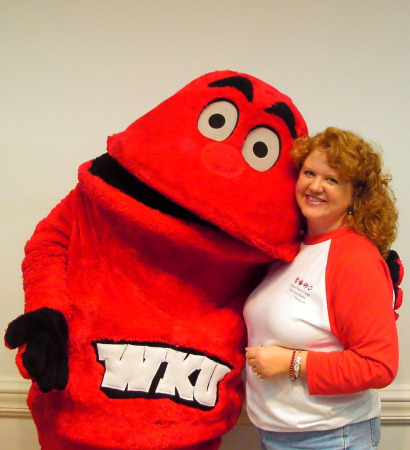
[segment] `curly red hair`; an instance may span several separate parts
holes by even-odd
[[[373,242],[378,248],[383,257],[387,257],[391,245],[396,238],[397,230],[398,214],[395,204],[396,198],[390,186],[391,176],[387,173],[382,171],[382,159],[379,153],[368,143],[360,137],[349,131],[344,131],[334,127],[330,127],[313,137],[303,137],[296,140],[291,155],[298,170],[302,168],[304,161],[311,152],[317,149],[326,151],[328,158],[329,165],[340,172],[344,178],[352,183],[354,191],[354,199],[352,205],[352,214],[346,215],[345,224],[353,229],[359,234],[363,235]]]

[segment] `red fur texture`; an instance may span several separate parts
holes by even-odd
[[[210,449],[218,447],[221,435],[233,427],[240,413],[244,394],[241,378],[246,337],[242,316],[244,299],[260,280],[267,264],[275,259],[292,260],[298,249],[299,218],[293,197],[295,176],[289,156],[293,138],[283,118],[265,111],[274,104],[285,103],[294,116],[296,135],[307,134],[305,123],[290,99],[256,78],[224,70],[202,76],[132,124],[128,129],[108,139],[108,153],[129,172],[177,204],[191,211],[216,227],[176,218],[143,204],[90,172],[91,161],[80,166],[78,185],[37,227],[27,246],[23,268],[27,312],[45,306],[61,311],[67,319],[69,330],[69,381],[65,390],[44,394],[33,382],[28,401],[44,449]],[[275,131],[280,141],[280,157],[270,170],[260,171],[251,167],[242,156],[242,147],[249,132],[260,125]],[[225,140],[217,141],[203,135],[198,128],[198,117],[211,102],[222,99],[234,105],[239,115],[234,130]],[[229,85],[210,87],[211,82],[243,76],[253,85],[253,96],[251,100],[235,87]],[[157,378],[147,390],[137,387],[150,367]],[[216,390],[214,397],[199,385],[203,375]],[[165,355],[158,366],[150,363],[160,354]],[[123,388],[106,378],[108,370]],[[111,358],[104,357],[103,349],[108,349]],[[114,359],[114,350],[122,353]]]

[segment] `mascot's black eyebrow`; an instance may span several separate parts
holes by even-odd
[[[244,77],[240,76],[233,76],[214,81],[207,86],[212,87],[232,87],[243,93],[249,102],[252,102],[253,98],[253,86],[250,80]]]
[[[207,86],[212,87],[232,87],[243,93],[249,102],[253,102],[253,96],[254,90],[251,81],[244,77],[240,76],[233,76],[214,81]],[[285,122],[293,139],[296,139],[297,135],[295,127],[295,118],[291,110],[287,104],[283,102],[279,102],[265,109],[265,112],[278,116]]]
[[[291,110],[287,104],[282,102],[277,102],[279,103],[274,104],[270,107],[265,109],[265,112],[275,115],[279,117],[284,121],[288,128],[290,132],[293,139],[296,139],[297,133],[295,127],[295,118]]]

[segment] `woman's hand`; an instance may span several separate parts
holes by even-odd
[[[248,365],[252,367],[253,372],[258,375],[260,379],[268,378],[283,374],[289,373],[290,362],[292,357],[293,350],[273,345],[266,346],[262,346],[246,348],[246,356]]]

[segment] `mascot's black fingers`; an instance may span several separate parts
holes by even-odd
[[[39,332],[35,338],[30,339],[27,343],[26,349],[22,356],[22,362],[29,375],[36,380],[44,370],[47,360],[47,347],[50,343],[50,339],[48,333],[44,332]]]
[[[64,390],[67,385],[68,381],[68,357],[66,354],[65,360],[61,360],[57,366],[55,385],[55,389],[60,390],[60,391]]]
[[[29,374],[34,378],[42,392],[47,393],[54,389],[62,390],[66,387],[68,379],[68,354],[66,341],[56,334],[52,335],[49,331],[37,331],[36,336],[28,343],[26,351],[23,355],[23,362]]]
[[[22,360],[25,367],[30,376],[36,381],[41,391],[47,393],[56,388],[61,386],[60,364],[62,359],[64,362],[63,366],[67,367],[66,360],[67,362],[66,350],[61,348],[60,342],[45,331],[39,331],[33,339],[27,343],[27,348],[22,356]]]
[[[46,366],[44,369],[44,374],[51,381],[52,379],[52,389],[64,390],[68,381],[68,352],[66,340],[61,336],[54,336],[54,339],[50,341],[50,345],[47,346],[46,353]],[[39,382],[40,388],[49,389],[46,378],[44,381]]]
[[[40,390],[45,393],[52,391],[55,387],[56,374],[57,372],[55,361],[46,361],[46,364],[41,374],[39,374],[36,380]]]

